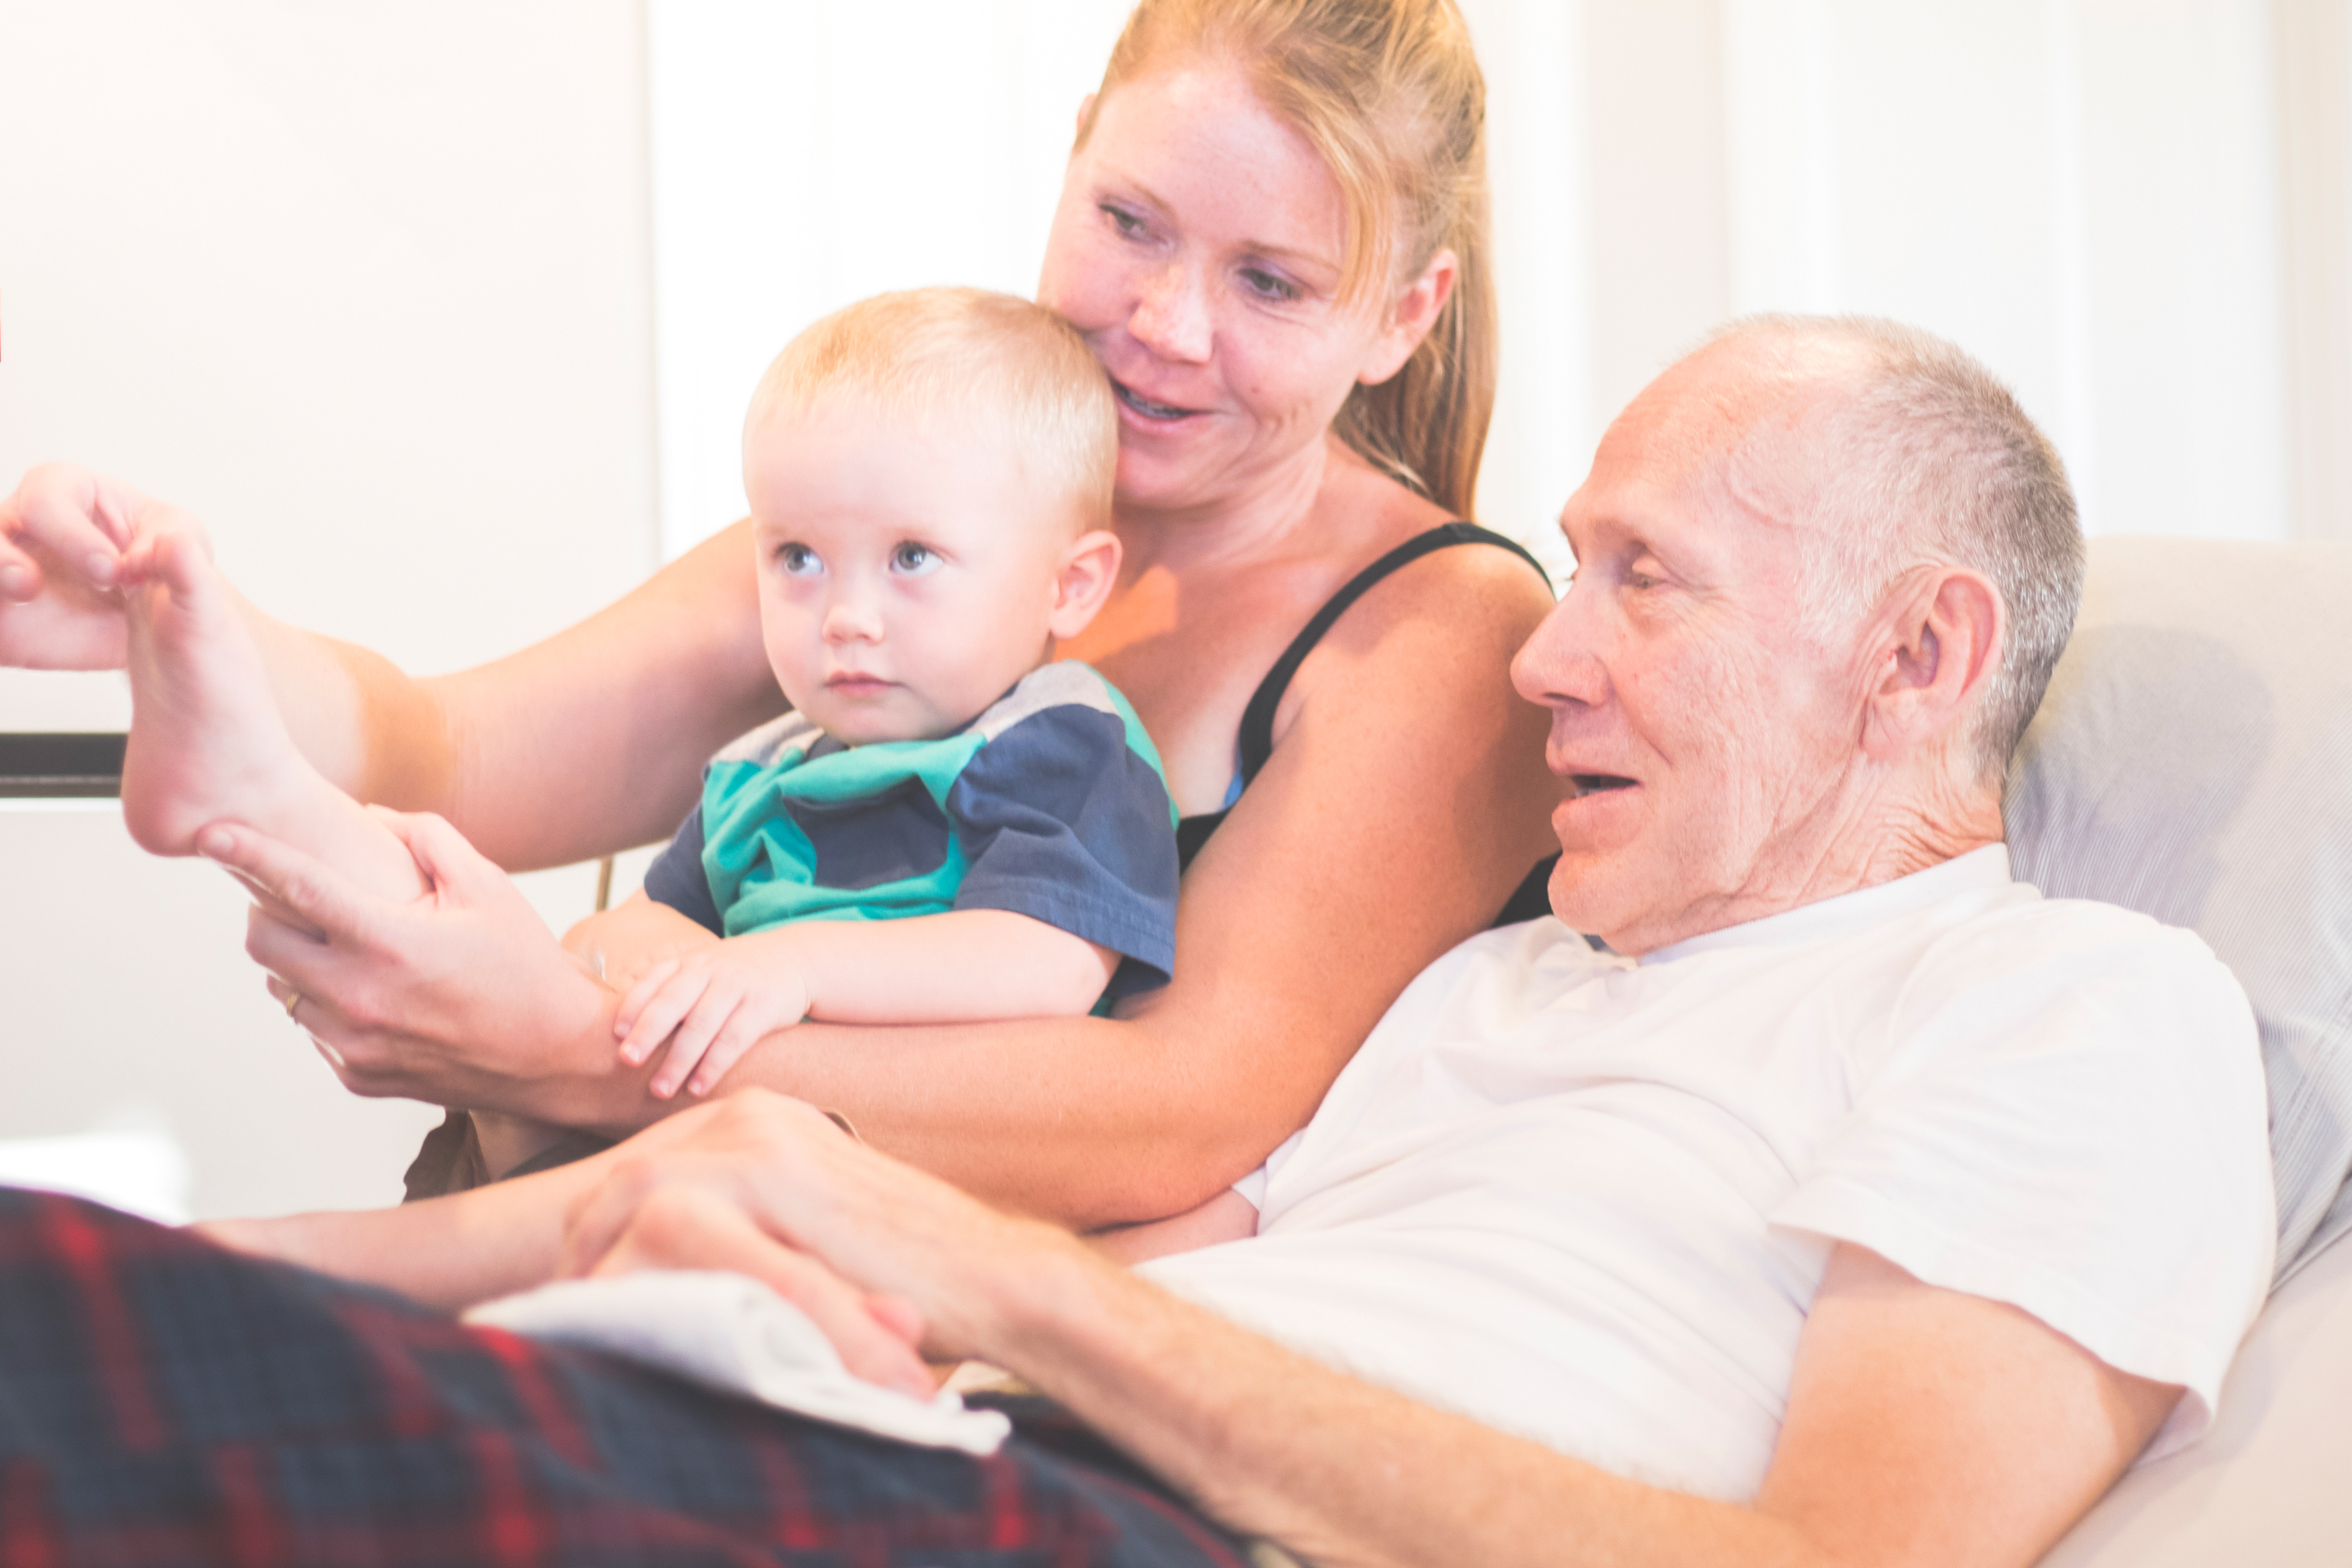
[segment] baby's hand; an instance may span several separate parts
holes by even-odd
[[[655,944],[624,955],[613,955],[599,949],[597,955],[606,965],[601,977],[616,992],[626,997],[658,967],[675,968],[678,963],[693,953],[718,945],[721,938],[703,931],[695,936]]]
[[[755,935],[706,945],[653,964],[628,990],[614,1017],[622,1059],[634,1066],[645,1062],[667,1037],[668,1053],[648,1087],[657,1098],[668,1099],[684,1084],[702,1096],[765,1034],[800,1023],[809,1008],[808,988],[799,971],[774,945]]]

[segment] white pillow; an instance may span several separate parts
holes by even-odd
[[[2257,1013],[2268,1080],[2280,1222],[2279,1279],[2352,1221],[2352,546],[2108,537],[2092,542],[2084,609],[2042,706],[2012,762],[2005,813],[2014,867],[2050,896],[2105,899],[2197,931],[2244,984]]]

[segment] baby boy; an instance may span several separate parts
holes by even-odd
[[[707,1091],[758,1037],[803,1019],[913,1024],[1085,1013],[1107,994],[1164,982],[1171,966],[1177,874],[1172,807],[1152,744],[1118,692],[1084,664],[1052,661],[1054,645],[1088,624],[1116,579],[1120,545],[1107,529],[1117,451],[1116,415],[1105,378],[1080,338],[1049,311],[1013,298],[962,289],[929,289],[871,299],[816,323],[789,345],[766,374],[745,422],[745,485],[752,505],[764,647],[793,712],[726,747],[708,767],[703,798],[629,902],[575,929],[566,945],[602,958],[625,994],[615,1021],[632,1063],[670,1042],[653,1092]]]
[[[614,1021],[618,1050],[632,1063],[669,1047],[650,1082],[655,1093],[705,1092],[761,1036],[807,1018],[858,1023],[925,1023],[1084,1013],[1111,994],[1164,984],[1172,963],[1177,868],[1171,804],[1150,742],[1120,695],[1086,665],[1054,660],[1055,644],[1086,627],[1116,582],[1121,550],[1107,524],[1117,451],[1116,408],[1099,367],[1075,331],[1034,304],[972,289],[929,289],[871,299],[816,323],[785,349],[756,392],[743,435],[764,647],[791,712],[728,746],[708,766],[702,800],[633,899],[579,925],[565,941],[622,993]],[[381,897],[414,898],[429,889],[400,839],[302,758],[276,710],[259,656],[194,522],[169,508],[148,507],[123,567],[134,714],[123,785],[125,817],[139,842],[161,854],[187,854],[207,823],[238,820],[323,859]]]

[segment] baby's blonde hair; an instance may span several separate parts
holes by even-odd
[[[996,421],[1014,443],[1024,472],[1039,481],[1042,501],[1064,499],[1087,527],[1101,526],[1108,519],[1118,453],[1117,409],[1106,374],[1078,333],[1051,310],[1014,296],[967,288],[941,287],[880,294],[832,313],[800,332],[771,363],[754,394],[743,426],[746,447],[769,419],[805,416],[845,395],[862,398],[887,416],[920,423],[938,417]]]

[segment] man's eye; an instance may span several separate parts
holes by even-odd
[[[797,543],[787,543],[777,548],[776,560],[788,575],[801,576],[813,575],[822,570],[822,563],[814,552],[804,545]]]
[[[922,544],[908,542],[898,545],[892,553],[891,569],[898,574],[914,576],[926,574],[937,569],[940,563],[938,554]]]

